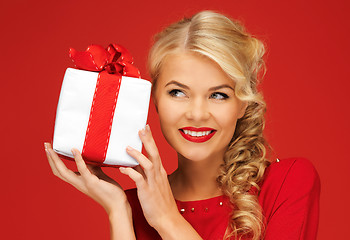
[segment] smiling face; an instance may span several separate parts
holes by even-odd
[[[158,79],[156,88],[154,92],[154,101],[157,107],[163,134],[170,145],[177,151],[179,155],[187,159],[194,161],[217,159],[221,160],[234,133],[237,120],[244,115],[246,104],[242,102],[235,96],[234,91],[235,84],[221,69],[216,63],[204,57],[189,53],[181,53],[177,54],[169,55],[163,63],[162,70]]]

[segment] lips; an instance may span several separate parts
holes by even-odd
[[[204,127],[199,128],[191,127],[184,127],[186,128],[179,129],[180,134],[187,140],[193,142],[200,143],[205,142],[212,138],[216,131],[215,129]]]

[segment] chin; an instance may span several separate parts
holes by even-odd
[[[205,154],[196,152],[197,151],[193,151],[189,152],[187,151],[185,152],[178,152],[178,154],[182,156],[184,158],[191,161],[195,162],[199,162],[209,158],[209,156]]]
[[[177,151],[179,155],[180,155],[186,159],[195,162],[207,161],[206,160],[212,161],[217,158],[220,154],[219,152],[215,151],[210,151],[210,149],[206,148],[207,149],[203,149],[203,147],[195,148],[197,147],[190,148],[192,147],[188,147],[185,149],[177,149],[180,151]]]

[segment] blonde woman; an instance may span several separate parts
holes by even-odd
[[[48,159],[54,174],[94,199],[105,208],[110,220],[111,239],[140,239],[144,240],[169,239],[193,240],[200,239],[264,239],[268,240],[295,239],[316,239],[318,220],[319,197],[320,185],[317,173],[310,162],[301,158],[294,158],[268,161],[266,153],[268,148],[263,135],[265,104],[262,95],[256,88],[264,70],[263,56],[265,51],[262,42],[247,33],[240,23],[215,12],[203,11],[188,19],[184,19],[170,26],[157,35],[155,43],[150,52],[149,61],[149,69],[153,84],[152,94],[159,117],[162,131],[167,141],[178,152],[178,167],[170,176],[165,172],[155,143],[148,125],[138,133],[148,154],[147,157],[130,147],[125,150],[141,164],[135,168],[120,168],[120,172],[129,176],[136,184],[137,188],[124,191],[115,181],[104,174],[100,168],[85,164],[78,150],[72,149],[79,172],[77,174],[68,169],[52,149],[50,144],[45,144]]]

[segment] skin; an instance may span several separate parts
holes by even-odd
[[[171,146],[177,151],[179,166],[177,170],[168,177],[165,171],[150,129],[148,125],[143,129],[139,131],[139,136],[148,154],[147,157],[135,149],[127,148],[127,153],[139,162],[140,166],[133,168],[120,168],[120,172],[129,176],[136,184],[138,196],[144,215],[150,225],[155,228],[163,239],[172,239],[195,240],[201,238],[188,222],[182,217],[177,208],[175,200],[197,200],[213,197],[221,194],[215,180],[226,149],[233,135],[237,120],[242,117],[246,108],[246,104],[238,100],[234,94],[234,82],[213,62],[203,57],[184,52],[169,56],[165,61],[153,96],[158,112],[163,134]],[[76,173],[67,168],[62,161],[54,151],[49,143],[45,143],[45,150],[49,163],[54,175],[73,186],[99,203],[106,211],[110,219],[111,239],[135,239],[133,227],[131,210],[125,194],[119,184],[109,177],[98,167],[86,165],[77,149],[72,149],[78,169]],[[209,127],[216,130],[214,136],[208,141],[201,143],[190,142],[181,136],[179,129],[185,127]],[[211,88],[221,86],[215,90]]]
[[[188,53],[182,53],[169,56],[164,63],[160,76],[158,80],[154,98],[157,107],[162,130],[163,134],[168,142],[178,153],[178,168],[170,177],[170,182],[176,199],[185,201],[205,199],[222,194],[218,188],[215,180],[218,174],[219,167],[223,162],[224,154],[235,130],[237,120],[243,116],[247,105],[239,100],[235,95],[234,90],[235,84],[221,69],[216,63],[204,57]],[[217,130],[212,138],[206,142],[200,143],[191,142],[182,137],[179,131],[182,127],[208,127]]]

